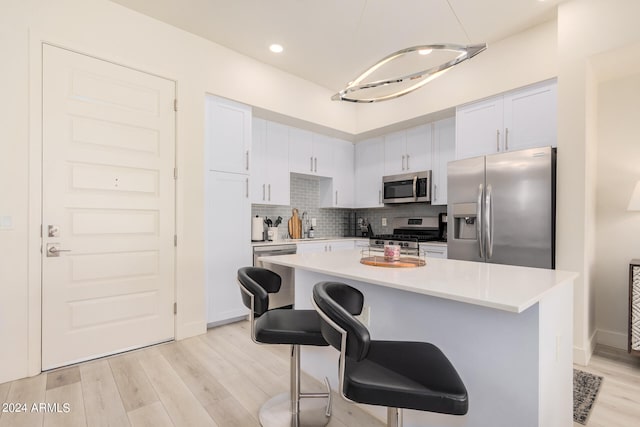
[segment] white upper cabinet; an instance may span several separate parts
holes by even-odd
[[[322,179],[320,182],[320,207],[330,207],[353,208],[355,203],[354,190],[354,179],[355,175],[354,170],[354,146],[351,142],[334,138],[330,140],[333,150],[333,179]]]
[[[384,149],[385,166],[384,171],[384,175],[390,175],[414,172],[428,170],[431,168],[431,124],[415,127],[410,129],[392,133],[385,136]]]
[[[284,125],[260,119],[254,117],[253,128],[253,142],[252,146],[253,156],[253,164],[251,176],[251,203],[274,205],[289,205],[290,201],[289,150],[289,128]]]
[[[289,168],[291,172],[303,174],[330,177],[333,170],[332,160],[333,154],[333,148],[329,137],[305,130],[291,127],[290,129],[289,142]]]
[[[432,205],[447,205],[447,163],[455,159],[455,118],[449,118],[438,121],[433,124],[433,151],[432,160],[433,164],[432,175]]]
[[[207,156],[207,169],[235,173],[250,174],[250,153],[252,137],[251,133],[252,127],[252,110],[249,106],[214,96],[206,96],[206,116],[205,120],[206,126],[205,132]]]
[[[291,172],[305,174],[313,174],[313,137],[312,132],[305,130],[292,127],[289,130],[289,167]]]
[[[542,83],[456,108],[456,158],[460,159],[521,149],[545,146],[556,146],[557,136],[557,85],[555,81]]]
[[[515,91],[504,95],[504,145],[505,151],[510,151],[531,148],[557,145],[557,83],[553,83]]]
[[[382,177],[384,172],[385,144],[384,137],[378,137],[365,140],[360,142],[355,145],[355,208],[364,208],[379,207],[383,206],[382,199]]]
[[[456,114],[456,158],[460,159],[474,157],[499,152],[501,147],[501,134],[503,127],[503,102],[501,96],[477,102],[458,108]]]

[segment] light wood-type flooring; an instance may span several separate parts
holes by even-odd
[[[258,426],[257,412],[261,404],[270,397],[288,390],[289,362],[287,346],[256,345],[250,340],[247,321],[210,329],[205,335],[80,364],[9,383],[0,384],[0,399],[6,412],[0,413],[0,427],[43,426],[154,426],[222,426],[245,427]],[[606,377],[587,426],[592,427],[624,427],[640,425],[640,359],[632,358],[617,350],[598,348],[589,366],[579,368]],[[335,395],[331,426],[341,427],[382,426],[381,422]],[[304,391],[321,391],[323,385],[304,375],[302,385]],[[34,404],[49,403],[48,407],[33,409]],[[26,412],[16,412],[22,405],[26,403]]]

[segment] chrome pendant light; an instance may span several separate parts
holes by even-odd
[[[472,45],[436,44],[416,46],[400,50],[389,55],[379,61],[347,85],[344,89],[332,96],[332,100],[362,103],[369,103],[393,99],[407,94],[423,86],[430,81],[438,77],[457,64],[473,57],[487,48],[486,43]],[[438,51],[453,57],[429,68],[391,78],[387,78],[366,82],[365,80],[386,65],[410,55],[431,55]]]
[[[479,54],[487,48],[487,43],[465,45],[449,43],[438,43],[411,47],[399,50],[383,58],[364,72],[340,91],[332,96],[331,100],[361,103],[369,103],[394,99],[412,92],[441,75],[456,65]],[[463,32],[469,41],[468,35],[449,0],[445,0]]]

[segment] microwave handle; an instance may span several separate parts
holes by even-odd
[[[418,201],[417,200],[417,182],[418,178],[417,175],[413,177],[413,194],[414,200]]]

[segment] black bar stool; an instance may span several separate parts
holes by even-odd
[[[392,427],[402,427],[402,408],[456,415],[465,415],[468,410],[468,397],[466,389],[456,370],[444,354],[434,344],[419,342],[385,341],[371,341],[368,329],[353,316],[361,313],[364,301],[363,294],[358,290],[346,284],[335,282],[319,282],[313,288],[313,304],[321,318],[321,329],[324,339],[341,352],[339,370],[341,396],[349,401],[387,407],[387,426]]]
[[[301,393],[300,388],[300,345],[328,346],[320,331],[320,320],[318,314],[313,310],[275,309],[268,310],[269,293],[278,293],[281,285],[281,277],[270,270],[258,267],[243,267],[238,270],[237,277],[244,305],[250,309],[251,339],[257,344],[291,344],[290,377],[290,392],[273,397],[260,407],[259,418],[262,426],[299,426],[320,427],[329,423],[331,412],[331,391],[328,379],[325,378],[327,393]],[[326,406],[323,399],[327,399]]]

